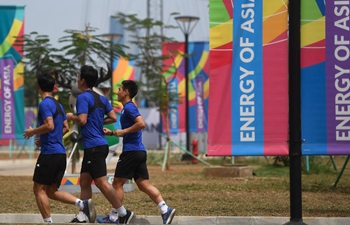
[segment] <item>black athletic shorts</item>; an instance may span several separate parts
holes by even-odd
[[[96,146],[98,147],[84,149],[84,155],[82,163],[81,172],[82,173],[87,172],[91,175],[92,179],[94,179],[102,177],[107,175],[106,161],[105,161],[107,156],[109,152],[109,146],[107,145],[104,145],[100,146]]]
[[[145,151],[129,151],[125,152],[122,152],[122,153],[119,158],[118,162],[116,166],[115,173],[114,177],[119,178],[123,178],[130,179],[134,178],[134,182],[135,181],[140,177],[147,180],[149,179],[149,175],[146,163],[147,159],[147,152]]]
[[[61,181],[64,175],[66,168],[66,155],[64,154],[40,154],[38,158],[36,163],[33,177],[33,181],[40,184],[46,185],[50,185],[55,184],[59,187],[60,187]]]

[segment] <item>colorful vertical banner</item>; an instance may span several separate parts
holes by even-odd
[[[208,122],[209,85],[209,42],[188,42],[188,52],[189,56],[188,60],[189,92],[189,128],[190,132],[207,132]],[[186,97],[185,90],[185,69],[184,44],[183,42],[179,42],[175,43],[163,43],[163,55],[172,55],[172,57],[163,61],[167,68],[167,70],[163,73],[168,82],[176,78],[178,85],[179,102],[177,111],[179,122],[178,132],[185,132],[186,128],[186,114],[185,101]]]
[[[287,0],[269,0],[261,1],[237,0],[233,2],[229,0],[210,0],[210,102],[208,136],[208,155],[216,156],[247,155],[288,155],[288,106],[287,33]]]
[[[350,152],[350,93],[350,35],[349,22],[350,2],[329,0],[324,1],[316,0],[302,1],[301,58],[301,69],[302,115],[302,137],[304,140],[302,147],[302,153],[305,155],[348,155]]]
[[[169,113],[169,128],[171,133],[173,134],[177,134],[179,129],[179,120],[178,107],[178,103],[172,102],[168,104],[170,108]],[[173,94],[177,94],[178,88],[178,80],[175,78],[170,80],[168,85],[169,91],[169,92]]]
[[[135,78],[135,73],[134,62],[135,61],[126,59],[127,58],[119,57],[121,58],[114,59],[112,69],[113,69],[112,78],[113,104],[117,105],[117,107],[113,106],[116,108],[122,108],[122,104],[117,101],[117,97],[118,89],[120,86],[122,81],[125,80],[134,80]]]
[[[2,117],[2,128],[1,132],[2,134],[2,138],[6,139],[10,139],[14,138],[15,134],[15,125],[14,127],[15,119],[14,94],[13,85],[13,74],[14,66],[12,58],[5,59],[7,58],[0,58],[0,67],[1,81],[2,99],[2,103],[1,107],[2,109],[1,113]]]
[[[24,68],[21,62],[23,56],[22,47],[17,45],[15,47],[16,37],[22,36],[24,32],[24,6],[0,6],[0,76],[1,80],[0,93],[0,108],[1,106],[0,115],[1,119],[0,122],[1,132],[0,137],[3,139],[23,139],[24,123],[24,79],[23,74]]]
[[[201,77],[199,77],[195,79],[195,83],[196,103],[196,113],[195,111],[196,118],[195,122],[197,123],[195,125],[197,132],[206,132],[207,123],[206,118],[207,118],[205,108],[206,108],[204,104],[204,79]]]
[[[262,1],[251,2],[246,0],[236,0],[233,15],[242,15],[233,20],[233,48],[236,51],[232,51],[232,68],[231,87],[233,87],[232,94],[232,119],[231,124],[232,128],[232,143],[248,143],[232,150],[243,156],[248,151],[255,155],[263,155],[264,147],[263,143],[264,139],[263,125],[263,88],[262,45]]]

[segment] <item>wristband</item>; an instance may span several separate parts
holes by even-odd
[[[114,131],[112,131],[110,135],[110,136],[114,136]]]

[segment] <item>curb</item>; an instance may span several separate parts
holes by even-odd
[[[205,224],[216,225],[282,225],[289,222],[289,218],[285,217],[240,217],[218,216],[202,216],[175,216],[173,220],[172,224],[179,225],[201,225]],[[0,223],[13,224],[37,223],[38,224],[43,223],[43,221],[40,214],[0,214]],[[350,225],[350,218],[346,217],[307,217],[303,219],[304,224],[311,225]],[[162,224],[161,217],[159,216],[145,216],[142,215],[134,217],[131,224],[148,225],[155,225]],[[55,224],[64,224],[68,223],[76,215],[72,214],[52,214],[52,217]],[[100,217],[105,216],[103,215],[98,215]]]

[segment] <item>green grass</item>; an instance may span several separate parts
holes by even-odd
[[[150,153],[148,159],[150,182],[159,189],[167,204],[177,209],[177,215],[182,216],[282,216],[286,217],[290,216],[290,198],[289,167],[279,163],[275,165],[272,157],[235,157],[235,164],[253,166],[254,176],[234,178],[230,177],[206,177],[203,172],[207,166],[199,162],[195,164],[188,163],[184,164],[180,162],[182,154],[172,155],[170,170],[162,171],[163,153]],[[302,200],[304,217],[348,217],[350,210],[349,198],[350,190],[350,171],[347,167],[335,190],[332,186],[336,179],[339,171],[335,171],[329,157],[314,156],[310,158],[310,171],[306,171],[304,163],[302,167]],[[32,190],[32,182],[31,177],[0,177],[1,186],[0,191],[1,204],[0,213],[39,213],[37,208]],[[143,193],[136,188],[134,192],[125,193],[124,205],[139,215],[158,215],[159,211],[156,205]],[[101,193],[92,194],[98,214],[109,213],[110,205]],[[51,213],[77,213],[76,207],[51,200]],[[231,164],[231,157],[200,157],[213,165]],[[335,160],[338,170],[343,166],[345,156],[337,156]]]

